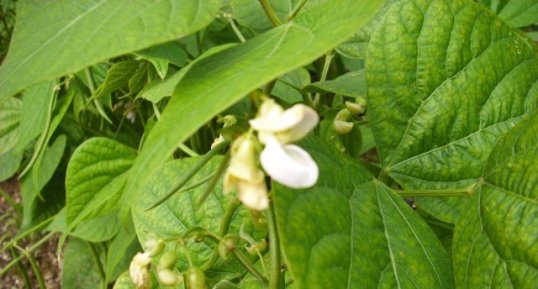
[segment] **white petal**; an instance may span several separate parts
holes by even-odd
[[[291,108],[287,110],[284,114],[288,113],[297,115],[301,115],[300,121],[290,128],[290,132],[287,132],[288,136],[287,142],[292,142],[303,138],[317,125],[319,121],[319,117],[316,111],[309,107],[305,105],[301,104],[296,104]]]
[[[260,161],[262,166],[268,175],[272,177],[275,181],[291,188],[305,188],[313,186],[316,182],[318,178],[319,172],[318,166],[308,153],[301,148],[295,145],[288,145],[282,146],[275,138],[270,138],[265,148],[260,155]]]
[[[267,208],[269,203],[266,186],[263,180],[260,182],[239,182],[237,185],[238,197],[244,205],[253,210],[261,211]]]

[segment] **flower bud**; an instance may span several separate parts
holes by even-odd
[[[173,251],[168,251],[163,254],[159,261],[158,268],[167,269],[172,269],[175,264],[177,260],[177,254],[174,249]]]
[[[237,247],[237,241],[236,237],[228,235],[229,236],[225,236],[219,243],[217,249],[220,257],[224,260],[228,260],[231,254]]]
[[[181,284],[183,281],[183,276],[169,269],[161,269],[157,271],[157,276],[160,283],[166,286],[173,286]]]
[[[255,256],[259,253],[262,253],[267,249],[268,245],[266,240],[264,239],[263,239],[252,245],[247,247],[247,251],[251,256]]]
[[[161,253],[165,246],[163,241],[162,240],[154,239],[153,238],[148,240],[145,243],[146,251],[149,252],[150,256],[155,256]]]
[[[350,132],[353,128],[354,123],[346,121],[338,120],[335,119],[333,122],[333,126],[335,130],[338,134],[346,134]]]
[[[206,282],[206,278],[204,272],[198,268],[192,268],[186,273],[187,275],[186,281],[187,283],[187,289],[207,289]]]
[[[356,115],[360,115],[364,113],[366,108],[360,104],[347,101],[345,103],[347,110]]]

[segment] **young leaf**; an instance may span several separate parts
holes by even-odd
[[[131,201],[164,161],[175,149],[178,143],[183,141],[214,116],[242,98],[248,93],[275,78],[285,72],[309,63],[351,35],[356,28],[365,23],[379,7],[382,1],[378,0],[363,2],[352,0],[336,1],[324,1],[302,12],[292,21],[275,28],[246,42],[212,55],[196,63],[178,85],[160,120],[150,133],[132,171],[132,178],[126,191],[123,207],[128,210]],[[123,212],[121,216],[127,216],[127,212]]]
[[[371,176],[359,163],[346,158],[322,142],[315,140],[308,140],[302,144],[312,155],[320,167],[320,178],[315,188],[303,190],[294,190],[278,185],[274,187],[274,199],[279,231],[284,252],[296,288],[422,288],[426,289],[439,288],[453,288],[450,264],[445,250],[430,228],[409,207],[403,200],[382,183],[372,180]]]
[[[486,9],[475,2],[464,0],[447,1],[437,0],[407,0],[394,4],[385,17],[382,24],[371,38],[367,63],[367,77],[370,121],[385,171],[407,189],[463,188],[478,181],[485,161],[498,138],[505,133],[526,114],[538,107],[538,57],[530,42]],[[463,202],[461,198],[452,204]],[[434,210],[427,211],[435,215]]]
[[[113,140],[105,138],[92,138],[78,147],[73,154],[67,168],[66,183],[66,221],[70,230],[84,220],[101,218],[105,218],[108,222],[117,224],[117,221],[108,220],[116,218],[117,202],[121,196],[122,190],[126,179],[126,175],[130,168],[136,155],[134,150],[119,143]],[[98,229],[101,228],[105,231],[109,230],[100,226],[94,226]]]
[[[457,224],[454,237],[453,250],[456,283],[459,288],[534,288],[538,282],[538,140],[538,112],[529,117],[517,125],[500,140],[493,150],[484,169],[483,176],[471,203]]]
[[[17,92],[37,82],[77,71],[82,68],[118,55],[148,47],[154,44],[169,41],[196,31],[210,23],[219,8],[220,1],[216,0],[197,1],[193,0],[149,1],[143,0],[87,1],[70,0],[66,1],[18,1],[16,26],[8,54],[0,69],[0,102]]]
[[[131,77],[133,76],[139,65],[139,62],[134,60],[128,60],[113,64],[107,72],[106,76],[103,83],[96,89],[94,93],[91,97],[91,99],[97,99],[101,97],[105,96],[113,92],[126,85]]]
[[[319,91],[333,93],[345,96],[355,97],[360,96],[366,96],[366,85],[365,70],[358,70],[347,73],[333,80],[329,80],[320,82],[317,82],[307,86],[304,90],[313,91]]]

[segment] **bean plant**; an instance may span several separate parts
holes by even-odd
[[[151,0],[0,0],[0,180],[20,183],[21,204],[18,235],[2,242],[1,251],[20,252],[0,272],[0,276],[16,269],[19,262],[52,237],[58,238],[56,254],[62,264],[61,288],[190,288],[268,288],[272,289],[361,288],[481,289],[490,288],[538,289],[538,0]],[[30,238],[32,246],[21,248],[17,243]],[[33,274],[39,277],[41,270],[32,263]]]

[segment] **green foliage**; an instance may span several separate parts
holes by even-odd
[[[14,239],[2,235],[2,252],[25,248],[30,254],[55,234],[61,234],[57,252],[62,260],[62,288],[228,289],[407,288],[432,289],[535,288],[538,283],[538,66],[538,3],[534,0],[372,0],[210,0],[26,1],[0,0],[0,180],[20,185],[20,198],[2,190],[1,203],[14,205],[20,230]],[[22,260],[21,256],[0,269],[1,278]],[[315,175],[315,185],[306,185]]]

